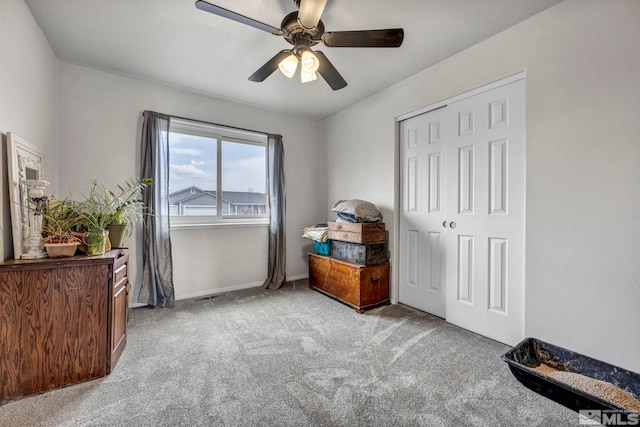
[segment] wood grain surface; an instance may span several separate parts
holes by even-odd
[[[326,294],[352,307],[360,312],[389,302],[389,278],[390,266],[388,261],[377,265],[365,266],[325,256],[314,254],[309,254],[309,284],[311,288]]]
[[[106,375],[110,350],[109,343],[110,301],[114,281],[113,258],[105,257],[92,259],[80,257],[63,261],[7,262],[0,264],[0,358],[0,402],[100,377]],[[124,325],[118,323],[118,328],[122,329]],[[119,304],[127,303],[125,298]]]

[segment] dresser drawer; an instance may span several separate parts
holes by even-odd
[[[125,287],[128,280],[128,255],[121,255],[114,263],[114,287],[118,288],[124,285]]]

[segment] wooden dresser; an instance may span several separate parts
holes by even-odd
[[[128,256],[116,249],[99,256],[78,256],[67,258],[49,258],[34,260],[10,260],[0,263],[0,402],[6,401],[60,387],[105,376],[113,369],[126,344],[126,326],[128,302]]]
[[[318,254],[309,254],[309,287],[332,297],[352,307],[360,314],[365,310],[389,303],[389,279],[390,265],[388,261],[373,265],[366,266]]]

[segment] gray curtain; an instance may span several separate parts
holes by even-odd
[[[152,307],[173,307],[175,300],[173,280],[173,270],[169,223],[168,185],[169,150],[168,142],[169,132],[169,116],[146,110],[143,114],[144,120],[142,129],[141,146],[141,178],[152,178],[154,183],[143,191],[143,198],[145,205],[149,207],[152,215],[144,215],[143,240],[143,270],[141,290],[137,302],[146,303]]]
[[[281,135],[268,135],[268,173],[270,222],[269,231],[268,276],[262,287],[266,288],[273,289],[278,289],[285,283],[286,279],[285,273],[286,269],[286,236],[285,232],[286,200],[286,192],[284,172],[284,152]]]

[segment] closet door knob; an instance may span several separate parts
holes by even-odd
[[[455,229],[457,225],[456,222],[451,221],[449,225],[451,229]]]

